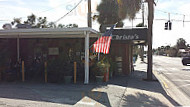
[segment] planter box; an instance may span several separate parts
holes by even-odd
[[[109,80],[109,72],[105,72],[107,73],[104,73],[104,82],[110,81]]]

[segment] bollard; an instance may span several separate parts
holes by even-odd
[[[22,61],[22,79],[23,83],[25,80],[25,76],[24,65],[24,61]]]
[[[76,78],[77,68],[77,64],[78,63],[74,62],[74,83],[76,83]]]
[[[44,66],[45,78],[45,83],[47,83],[47,62],[44,62]]]

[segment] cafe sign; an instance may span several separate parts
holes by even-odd
[[[147,40],[148,30],[147,28],[135,28],[131,29],[114,29],[114,31],[112,33],[112,40],[128,41],[131,40]]]

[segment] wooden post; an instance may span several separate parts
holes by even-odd
[[[76,79],[77,69],[77,64],[78,63],[74,62],[74,83],[76,83]]]
[[[44,62],[44,66],[45,70],[44,68],[45,76],[45,83],[47,83],[47,62]]]
[[[25,79],[25,74],[24,65],[24,61],[22,61],[22,80],[24,83]]]
[[[153,79],[152,76],[152,61],[153,63],[152,54],[152,37],[153,35],[152,30],[154,15],[154,0],[146,0],[148,3],[148,60],[147,75],[147,80],[152,80]]]
[[[91,0],[88,0],[88,27],[90,27],[91,29],[92,25],[91,12]]]

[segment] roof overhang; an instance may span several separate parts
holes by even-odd
[[[84,38],[86,35],[86,33],[90,33],[89,37],[91,38],[94,37],[96,38],[100,36],[98,32],[98,31],[95,30],[91,28],[85,27],[87,28],[40,28],[24,29],[16,29],[4,30],[0,30],[0,38],[19,38],[17,37],[22,38]]]

